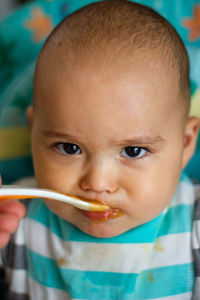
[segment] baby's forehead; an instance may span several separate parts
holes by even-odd
[[[51,91],[51,95],[55,96],[63,90],[62,98],[66,100],[62,102],[63,106],[68,105],[72,99],[70,95],[74,95],[78,91],[80,92],[78,105],[83,107],[85,98],[91,99],[91,104],[102,101],[102,105],[109,107],[116,105],[120,110],[121,108],[115,100],[119,98],[123,99],[123,105],[129,105],[133,101],[157,101],[161,98],[163,106],[170,105],[172,105],[172,99],[175,99],[177,92],[176,80],[170,72],[166,72],[166,68],[163,67],[162,60],[146,50],[146,53],[135,53],[132,57],[119,58],[115,60],[97,57],[89,56],[81,63],[67,60],[63,62],[62,55],[53,56],[48,60],[50,64],[46,64],[45,72],[42,70],[35,86],[37,96],[41,91],[47,93],[47,89]],[[102,99],[98,95],[107,97],[107,102],[104,103]],[[147,96],[150,94],[155,95],[153,99]],[[171,99],[169,102],[165,99]],[[50,72],[52,68],[53,73]]]

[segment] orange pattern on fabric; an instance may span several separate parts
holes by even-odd
[[[43,12],[40,8],[34,8],[36,9],[32,10],[32,17],[29,21],[25,23],[25,27],[32,30],[34,33],[34,40],[37,42],[41,42],[44,38],[48,37],[47,36],[52,30],[54,26],[53,25],[51,18],[46,15]]]
[[[196,5],[194,7],[194,14],[193,18],[189,19],[185,19],[182,24],[190,30],[189,36],[189,40],[191,41],[194,41],[198,39],[200,36],[200,6]]]

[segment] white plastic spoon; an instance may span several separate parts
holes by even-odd
[[[67,203],[78,208],[82,210],[91,211],[103,211],[110,208],[108,206],[90,201],[82,200],[75,196],[63,194],[50,190],[46,189],[36,188],[23,187],[11,185],[3,185],[0,189],[0,201],[4,200],[13,199],[17,199],[36,198],[40,197],[43,198],[47,198],[52,200],[56,200]]]

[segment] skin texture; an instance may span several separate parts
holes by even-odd
[[[174,85],[173,74],[165,73],[159,60],[148,63],[146,58],[145,65],[139,57],[133,59],[133,67],[129,70],[117,69],[115,64],[110,64],[105,69],[98,60],[88,60],[86,64],[82,65],[71,64],[62,59],[62,55],[55,56],[50,53],[37,68],[35,83],[35,95],[34,100],[37,104],[34,110],[31,106],[28,111],[29,118],[32,125],[32,150],[37,184],[41,187],[54,189],[63,193],[69,193],[85,199],[96,200],[123,211],[123,215],[114,219],[109,219],[105,222],[96,222],[87,217],[83,212],[69,205],[45,200],[46,205],[58,216],[70,222],[86,233],[99,237],[110,237],[115,236],[151,220],[161,213],[173,197],[182,169],[187,163],[194,151],[198,130],[199,121],[195,118],[186,120],[176,98],[178,94]],[[137,147],[141,149],[139,157],[133,158],[126,155],[125,147]],[[69,143],[77,145],[78,152],[72,155],[65,153],[63,146]]]

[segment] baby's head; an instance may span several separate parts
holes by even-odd
[[[115,210],[111,209],[103,213],[86,213],[68,205],[45,201],[51,210],[62,218],[70,222],[85,232],[95,236],[104,237],[114,236],[152,220],[168,205],[176,189],[181,171],[193,154],[198,132],[198,119],[188,117],[190,102],[189,71],[188,57],[182,41],[169,23],[151,9],[131,2],[119,0],[112,0],[92,4],[76,12],[67,18],[53,31],[42,50],[36,66],[33,108],[29,108],[29,117],[32,123],[32,147],[36,179],[39,186],[54,189],[64,193],[70,193],[84,199],[97,200],[123,212],[115,217]]]

